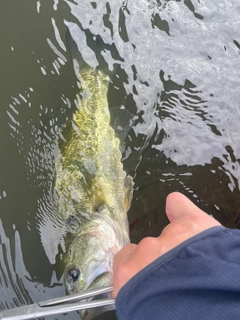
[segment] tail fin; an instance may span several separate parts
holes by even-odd
[[[66,42],[70,52],[73,60],[77,62],[80,69],[90,67],[94,69],[99,69],[103,71],[110,76],[114,74],[116,70],[117,64],[123,60],[120,56],[114,44],[106,44],[103,40],[100,35],[93,35],[89,29],[83,30],[75,23],[67,23],[68,29],[66,33]],[[108,62],[105,60],[104,56],[108,56]],[[110,64],[109,59],[111,62]]]

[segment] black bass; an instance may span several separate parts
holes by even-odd
[[[64,275],[66,289],[69,294],[88,290],[95,287],[112,285],[112,267],[114,255],[125,245],[129,243],[129,234],[127,212],[131,204],[133,189],[133,182],[131,176],[126,176],[121,161],[121,153],[119,149],[119,140],[110,124],[110,116],[107,97],[109,78],[103,71],[85,66],[80,70],[78,75],[81,85],[81,90],[77,97],[79,107],[74,115],[70,129],[59,144],[60,154],[56,164],[56,173],[55,190],[57,198],[57,206],[58,214],[65,220],[72,235],[68,240],[64,262],[66,266]],[[109,309],[108,307],[90,311],[82,312],[83,319],[90,319],[94,316]]]

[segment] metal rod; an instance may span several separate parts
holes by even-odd
[[[78,300],[84,299],[106,293],[111,292],[113,289],[112,285],[108,287],[105,287],[92,289],[88,291],[67,296],[59,298],[56,298],[33,304],[11,309],[6,310],[0,313],[0,320],[25,320],[37,318],[52,315],[59,314],[86,309],[115,304],[115,299],[104,299],[88,301],[82,302]]]
[[[83,292],[66,296],[59,298],[55,298],[38,303],[41,307],[44,307],[59,304],[68,302],[72,302],[80,300],[102,294],[107,293],[113,291],[113,287],[111,286],[108,287],[96,288]]]
[[[26,320],[33,319],[46,316],[61,314],[84,309],[99,307],[101,306],[112,305],[115,303],[115,299],[104,299],[102,300],[95,300],[86,302],[67,304],[51,306],[52,307],[41,307],[37,304],[30,305],[8,310],[3,311],[0,315],[0,320]]]

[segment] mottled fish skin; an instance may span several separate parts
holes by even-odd
[[[78,95],[79,110],[74,114],[71,131],[68,134],[67,141],[60,144],[61,157],[59,165],[57,169],[57,176],[55,188],[58,192],[60,196],[61,205],[60,205],[62,217],[67,218],[71,215],[82,212],[88,216],[92,215],[102,204],[106,205],[114,212],[114,216],[121,224],[126,224],[126,215],[123,214],[129,206],[129,196],[128,183],[125,188],[125,180],[126,174],[123,170],[121,160],[121,154],[119,150],[119,139],[115,137],[114,131],[110,124],[110,116],[107,99],[107,95],[109,79],[102,71],[88,68],[82,71],[80,76],[82,87],[81,94]],[[72,206],[69,206],[69,199],[72,199]]]
[[[127,212],[131,204],[133,188],[133,181],[123,170],[119,148],[119,141],[110,125],[110,116],[107,97],[109,78],[103,71],[85,67],[78,76],[82,86],[80,92],[77,96],[79,107],[73,117],[72,125],[65,136],[59,144],[60,155],[56,162],[56,174],[55,191],[57,199],[57,212],[66,222],[73,235],[70,245],[66,248],[66,256],[63,262],[67,265],[65,273],[65,283],[67,291],[71,293],[86,290],[90,287],[108,285],[112,284],[112,265],[114,254],[129,242],[129,234]],[[69,269],[73,267],[77,267],[79,271],[76,281],[69,280]],[[74,225],[71,231],[71,221]]]

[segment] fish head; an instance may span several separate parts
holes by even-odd
[[[64,276],[65,287],[68,294],[71,294],[86,291],[92,288],[108,286],[112,285],[112,271],[114,255],[125,245],[129,243],[128,228],[122,226],[118,221],[113,218],[109,209],[104,206],[94,214],[84,226],[80,228],[79,232],[75,235],[67,253],[65,260],[66,265]],[[91,319],[98,314],[115,308],[112,306],[105,306],[107,307],[96,308],[89,310],[84,310],[81,314],[83,319]],[[97,299],[103,298],[104,295],[95,297]],[[104,298],[109,297],[105,294]]]

